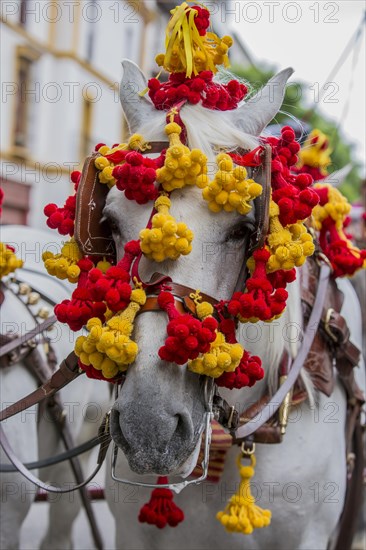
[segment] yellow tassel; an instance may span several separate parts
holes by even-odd
[[[67,279],[71,283],[76,283],[80,273],[80,269],[77,264],[77,263],[82,257],[76,242],[72,237],[70,241],[66,242],[63,246],[60,254],[54,254],[51,252],[47,251],[43,253],[42,257],[46,269],[49,274],[62,280]]]
[[[311,235],[307,231],[303,223],[299,222],[284,228],[279,220],[279,209],[277,204],[271,200],[270,207],[270,230],[267,239],[268,245],[272,255],[269,259],[267,265],[268,272],[272,272],[280,269],[289,270],[296,266],[297,267],[301,266],[306,260],[308,256],[312,255],[315,249]]]
[[[169,72],[185,72],[186,76],[190,78],[195,75],[204,70],[208,70],[215,73],[219,70],[215,67],[222,64],[229,67],[228,50],[233,44],[231,37],[226,36],[221,39],[213,33],[208,33],[204,36],[200,36],[194,21],[197,11],[189,6],[185,1],[182,4],[171,11],[172,16],[167,26],[165,44],[166,53],[156,56],[156,61],[159,66],[163,67]]]
[[[241,461],[242,455],[240,454],[237,459],[237,463],[241,479],[238,493],[233,495],[223,511],[218,512],[216,517],[229,532],[233,532],[245,534],[251,534],[254,529],[269,526],[271,519],[271,511],[263,509],[255,504],[255,499],[251,493],[250,484],[250,480],[254,475],[254,468],[256,464],[256,460],[254,454],[251,455],[251,466],[242,466]]]
[[[146,295],[143,289],[137,288],[132,291],[130,304],[123,312],[110,318],[104,326],[99,318],[93,318],[89,320],[87,324],[88,336],[81,336],[77,338],[75,345],[75,353],[80,359],[83,364],[87,366],[92,365],[95,369],[100,370],[105,378],[112,378],[120,372],[127,370],[128,366],[135,361],[138,351],[138,346],[130,337],[133,331],[134,325],[134,320],[140,308],[146,301]]]
[[[247,178],[247,172],[245,168],[240,166],[235,167],[230,156],[226,154],[221,154],[217,156],[217,162],[219,169],[216,174],[214,179],[211,183],[208,177],[205,173],[197,178],[197,186],[203,189],[202,193],[204,200],[208,201],[208,206],[211,211],[216,212],[223,210],[229,212],[236,211],[240,214],[245,215],[251,211],[252,207],[249,203],[263,192],[262,186],[253,180]]]
[[[165,196],[160,196],[155,202],[155,207],[158,212],[152,217],[152,229],[144,229],[140,231],[141,249],[145,256],[157,262],[161,262],[167,259],[176,260],[181,255],[186,255],[190,253],[192,249],[193,232],[182,222],[178,223],[168,211],[171,206],[171,202],[169,198]]]
[[[167,151],[164,166],[157,170],[157,182],[161,184],[165,191],[170,192],[175,189],[182,188],[189,185],[195,185],[198,177],[207,172],[207,157],[198,149],[191,150],[181,143],[180,136],[182,129],[178,124],[171,122],[166,126],[165,131],[169,138],[170,145]]]
[[[7,247],[4,243],[0,242],[0,278],[1,278],[13,272],[18,268],[21,268],[23,265],[23,261],[17,257],[11,249]]]

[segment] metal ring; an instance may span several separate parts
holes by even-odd
[[[336,343],[338,342],[338,338],[332,331],[329,324],[333,313],[335,313],[335,311],[333,308],[329,308],[326,313],[324,324],[324,328],[326,332],[332,340]]]
[[[241,451],[244,457],[245,456],[250,456],[254,454],[255,452],[255,444],[253,441],[252,445],[253,446],[249,449],[246,448],[246,443],[244,440],[241,445]]]
[[[321,261],[322,261],[330,268],[332,273],[333,273],[333,267],[329,259],[325,254],[321,252],[317,252],[315,258],[316,262],[319,267],[321,267]]]

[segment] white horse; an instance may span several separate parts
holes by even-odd
[[[308,401],[293,409],[284,442],[278,445],[258,445],[254,494],[260,507],[272,509],[272,524],[248,536],[228,534],[215,518],[216,512],[224,508],[227,500],[236,489],[239,477],[235,463],[238,447],[229,450],[223,476],[219,485],[205,483],[187,488],[175,498],[185,512],[186,520],[175,529],[160,530],[137,521],[138,510],[149,498],[149,490],[115,483],[107,474],[106,489],[108,503],[116,521],[116,548],[169,550],[173,548],[288,549],[324,550],[341,516],[346,488],[345,428],[346,404],[344,391],[338,382],[330,399],[316,392],[303,374],[310,396]],[[120,453],[116,471],[120,477],[141,481],[143,474],[164,474],[187,476],[194,466],[200,441],[204,412],[202,385],[199,377],[183,367],[162,362],[156,353],[165,340],[167,319],[162,312],[150,312],[137,317],[134,336],[140,350],[136,361],[127,371],[126,380],[112,409],[111,435],[126,457]],[[245,227],[240,231],[242,217],[235,213],[212,214],[204,205],[198,189],[175,190],[172,200],[172,214],[180,221],[184,220],[195,233],[192,253],[178,261],[158,264],[145,260],[141,262],[141,277],[147,281],[155,270],[169,275],[173,280],[221,299],[228,299],[232,295],[244,258]],[[293,70],[287,68],[272,79],[259,94],[234,111],[221,112],[209,111],[198,105],[184,105],[180,112],[191,148],[198,147],[213,161],[213,146],[253,148],[257,143],[257,138],[281,107],[286,82]],[[298,328],[302,325],[299,279],[290,286],[288,306],[282,318],[270,324],[244,325],[237,330],[237,339],[248,350],[261,356],[266,370],[266,378],[249,389],[220,391],[227,401],[243,411],[269,388],[273,394],[277,383],[278,363],[285,347],[294,358],[299,345]],[[121,102],[132,132],[140,133],[149,141],[164,141],[165,113],[156,111],[147,99],[131,92],[130,82],[138,92],[146,88],[146,80],[137,66],[125,60],[121,92]],[[146,226],[151,210],[150,204],[142,206],[127,200],[122,192],[113,187],[108,196],[104,212],[113,230],[119,258],[127,241],[137,238],[138,230]],[[354,343],[361,347],[360,307],[356,295],[348,281],[341,281],[340,285],[345,294],[343,314],[348,321]]]
[[[48,248],[56,253],[60,251],[61,239],[47,231],[42,231],[20,226],[3,226],[1,232],[1,240],[15,247],[18,256],[25,260],[24,269],[17,270],[16,275],[20,280],[29,284],[35,291],[40,290],[52,301],[60,301],[70,296],[70,284],[54,279],[46,273],[41,258],[42,252]],[[37,407],[33,407],[3,422],[4,430],[17,456],[25,463],[56,455],[64,450],[57,430],[49,413],[45,411],[37,421]],[[109,392],[106,384],[99,384],[82,376],[60,392],[70,430],[77,445],[96,435],[106,409],[109,398]],[[36,495],[37,488],[19,474],[1,473],[0,547],[9,550],[18,549],[21,526]],[[42,549],[72,548],[71,531],[73,523],[80,509],[80,499],[78,494],[55,495],[50,501],[49,526],[42,544]],[[37,380],[21,362],[0,370],[1,409],[27,395],[37,387]],[[35,321],[31,314],[10,291],[6,291],[5,300],[1,307],[1,334],[23,334],[35,327]],[[57,323],[50,333],[50,339],[59,363],[68,355],[73,347],[75,336],[66,326]],[[68,461],[61,464],[35,471],[43,480],[62,485],[69,483],[75,484],[75,479]],[[87,463],[90,453],[86,453],[80,456],[86,473],[92,468]],[[42,306],[48,306],[52,312],[52,307],[41,300],[37,305],[31,308],[34,313]],[[0,463],[10,463],[1,448]]]

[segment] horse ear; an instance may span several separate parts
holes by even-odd
[[[348,164],[339,170],[335,171],[327,176],[326,178],[316,183],[320,183],[325,182],[330,184],[334,187],[337,188],[341,186],[341,185],[347,177],[352,170],[353,167],[352,164]]]
[[[282,104],[285,92],[285,86],[288,79],[294,72],[292,68],[288,68],[283,70],[269,80],[268,82],[258,93],[237,109],[229,112],[233,122],[239,129],[248,134],[255,136],[259,136],[263,130],[275,116],[279,110]]]
[[[149,117],[155,110],[153,105],[145,96],[141,96],[138,94],[147,88],[147,80],[146,78],[138,66],[130,60],[126,59],[122,61],[123,75],[120,86],[120,101],[130,129],[131,133],[135,132],[147,121]]]

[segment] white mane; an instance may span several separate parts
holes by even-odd
[[[187,104],[182,107],[180,115],[187,131],[188,141],[191,148],[200,148],[208,158],[208,162],[214,162],[218,149],[234,150],[238,147],[246,149],[252,149],[259,145],[257,138],[243,132],[234,125],[230,116],[225,116],[226,112],[210,110],[200,105],[191,105]],[[142,134],[146,140],[150,141],[163,140],[167,139],[164,129],[166,122],[166,112],[156,111],[156,113],[151,114],[147,122],[139,128],[138,133]]]

